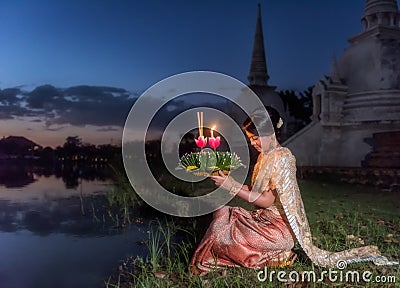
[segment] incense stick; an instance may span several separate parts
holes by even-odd
[[[201,125],[200,118],[200,112],[197,112],[197,116],[198,126],[199,136],[201,136],[200,125]]]
[[[200,112],[200,132],[201,130],[200,135],[203,136],[203,112]]]

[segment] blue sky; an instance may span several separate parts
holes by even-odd
[[[293,88],[300,90],[314,84],[322,75],[328,73],[333,54],[340,56],[347,44],[346,39],[362,31],[360,20],[364,7],[364,0],[339,0],[323,1],[319,0],[219,1],[194,1],[76,0],[65,1],[39,0],[1,0],[0,5],[0,33],[2,40],[0,47],[0,88],[22,85],[35,85],[50,84],[60,87],[84,84],[119,87],[140,92],[160,80],[177,73],[194,70],[211,70],[226,73],[245,82],[248,73],[257,11],[257,3],[261,2],[266,51],[271,83],[280,89]]]
[[[60,89],[82,85],[115,87],[139,94],[160,80],[178,73],[196,70],[209,70],[225,73],[247,83],[257,12],[257,4],[261,2],[264,36],[268,69],[270,77],[269,84],[277,86],[277,90],[290,89],[301,91],[314,84],[325,74],[329,74],[333,54],[339,57],[347,46],[347,39],[362,31],[361,20],[365,4],[365,0],[302,0],[233,1],[223,0],[182,1],[91,0],[0,0],[0,89],[18,87],[25,91],[31,91],[36,87],[48,84]],[[105,139],[118,138],[121,133],[120,123],[104,123],[97,125],[95,121],[76,123],[61,123],[57,126],[48,127],[48,123],[37,115],[33,115],[38,118],[28,120],[48,130],[52,143],[63,140],[66,133],[82,133],[92,125],[96,126],[97,136]],[[11,127],[1,135],[30,133],[25,130],[19,130],[26,118],[10,117],[0,117],[1,126]],[[9,116],[3,105],[3,116]],[[27,131],[40,131],[39,126]],[[111,137],[105,131],[115,131]],[[42,104],[47,107],[52,103]]]

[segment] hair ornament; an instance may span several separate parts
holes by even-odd
[[[283,124],[283,121],[281,117],[280,116],[278,123],[277,124],[277,128],[281,128]]]

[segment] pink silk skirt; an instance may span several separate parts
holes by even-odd
[[[191,261],[190,268],[193,273],[197,275],[204,275],[214,269],[224,267],[238,267],[257,268],[278,265],[287,261],[291,254],[291,250],[294,245],[293,237],[287,221],[277,214],[268,209],[258,209],[251,212],[239,207],[232,207],[224,206],[213,213],[213,220],[194,254]]]

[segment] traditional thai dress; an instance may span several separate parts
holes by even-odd
[[[293,254],[291,250],[296,239],[313,263],[319,266],[326,267],[334,267],[340,261],[347,263],[365,261],[372,261],[378,265],[391,265],[399,263],[388,261],[386,257],[381,256],[377,246],[368,246],[337,252],[331,252],[315,247],[312,242],[312,238],[296,178],[296,160],[288,148],[278,147],[266,153],[260,153],[252,177],[252,190],[261,193],[269,190],[276,195],[274,203],[268,208],[257,208],[251,212],[239,207],[223,207],[214,212],[213,220],[193,256],[190,267],[193,273],[203,275],[216,268],[225,267],[238,267],[259,268],[267,266],[276,266],[283,265],[289,261]]]

